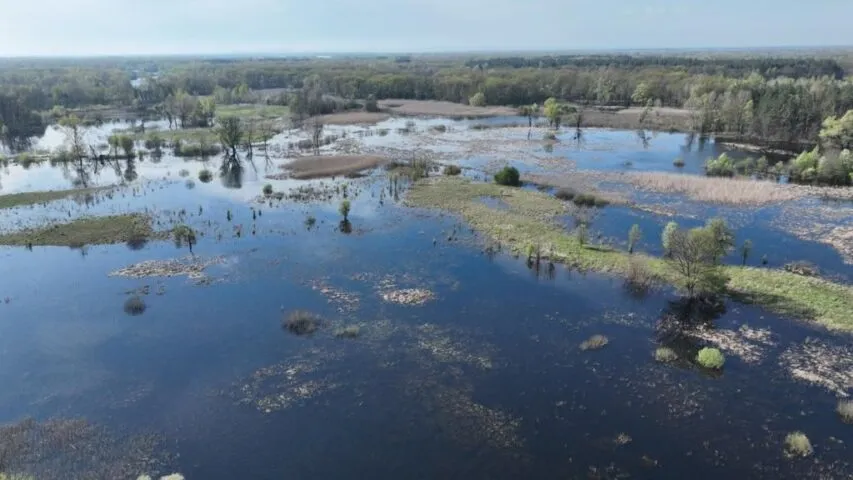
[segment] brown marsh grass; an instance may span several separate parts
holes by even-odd
[[[678,174],[644,172],[626,175],[625,179],[638,188],[663,193],[683,194],[696,201],[721,204],[746,205],[765,205],[793,200],[804,197],[806,193],[788,185],[782,185],[765,181],[758,181],[749,179],[695,176]]]
[[[349,174],[376,167],[385,161],[384,157],[369,155],[331,155],[321,156],[309,156],[301,157],[287,164],[281,166],[281,168],[291,171],[292,178],[299,179],[308,179]]]
[[[397,99],[387,99],[379,102],[380,108],[393,114],[411,116],[432,116],[455,117],[475,117],[508,116],[516,115],[517,111],[511,107],[497,106],[477,107],[444,101],[413,100]]]

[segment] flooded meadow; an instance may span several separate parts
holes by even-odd
[[[373,125],[325,125],[329,142],[314,153],[298,150],[309,131],[289,128],[238,159],[175,157],[91,160],[84,165],[0,163],[0,197],[54,191],[48,197],[9,197],[0,212],[0,403],[0,472],[37,478],[132,478],[180,473],[188,479],[277,478],[673,478],[694,477],[851,478],[852,419],[843,405],[853,392],[853,346],[849,332],[758,303],[741,303],[731,295],[712,305],[693,305],[664,283],[640,293],[625,288],[623,276],[537,252],[535,262],[503,237],[525,238],[504,223],[498,235],[465,218],[485,212],[533,214],[547,208],[522,195],[553,196],[564,185],[611,198],[607,206],[582,207],[563,201],[552,214],[553,228],[573,235],[579,215],[589,220],[588,242],[593,248],[627,251],[629,228],[636,223],[643,232],[634,250],[650,257],[662,257],[661,234],[669,221],[691,228],[719,216],[731,226],[737,246],[722,261],[732,268],[781,271],[791,263],[808,262],[810,276],[848,290],[853,274],[849,230],[853,202],[801,193],[784,202],[756,205],[698,201],[680,193],[639,189],[626,177],[638,172],[702,175],[703,161],[725,149],[678,134],[565,128],[556,142],[543,140],[544,126],[527,127],[527,117],[462,119],[393,117]],[[475,206],[442,209],[421,201],[449,164],[462,167],[458,182],[485,183],[505,164],[517,167],[526,183],[516,194],[483,195]],[[296,158],[319,154],[371,159],[359,173],[298,180],[290,165]],[[143,236],[134,224],[108,232],[61,227],[103,217],[150,219]],[[718,348],[726,357],[722,369],[704,368],[696,358],[704,347]],[[804,432],[810,451],[792,448],[793,432]],[[124,124],[90,131],[96,144]],[[62,140],[42,138],[38,148],[49,148]],[[192,239],[174,233],[184,225],[192,231]],[[746,256],[740,247],[748,238],[752,246]]]

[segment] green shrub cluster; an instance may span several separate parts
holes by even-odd
[[[519,171],[515,167],[507,166],[500,171],[494,175],[494,179],[497,184],[508,186],[521,186]]]

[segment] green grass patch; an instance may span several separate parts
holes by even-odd
[[[77,189],[46,191],[42,191],[18,193],[14,194],[0,195],[0,209],[11,208],[24,205],[32,205],[45,203],[74,196],[83,196],[110,189],[114,187],[99,187],[95,188]]]
[[[0,245],[27,246],[64,246],[77,247],[85,245],[110,244],[125,242],[133,239],[150,238],[155,236],[149,216],[137,214],[82,218],[69,223],[61,224],[54,224],[39,228],[20,231],[0,235]]]
[[[483,183],[474,183],[461,177],[434,177],[416,182],[405,201],[412,206],[442,209],[459,215],[474,228],[490,238],[507,246],[515,253],[525,255],[529,246],[538,246],[551,253],[554,260],[582,269],[626,275],[629,270],[631,254],[604,246],[581,245],[577,238],[556,222],[553,217],[566,213],[566,207],[560,200],[540,192]],[[787,316],[814,321],[834,330],[853,331],[853,317],[848,313],[853,301],[853,288],[817,278],[802,276],[780,270],[724,266],[723,271],[729,276],[728,293],[737,300],[747,303],[753,303]],[[676,284],[677,275],[667,262],[659,258],[636,254],[632,257],[643,259],[655,280],[670,284]],[[498,198],[509,208],[501,209],[490,208],[481,201],[482,197]]]

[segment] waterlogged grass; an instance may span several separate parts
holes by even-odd
[[[100,187],[96,188],[76,189],[63,190],[27,192],[3,195],[0,195],[0,209],[12,208],[17,206],[41,204],[73,196],[83,196],[110,189],[111,187]]]
[[[555,216],[566,213],[566,207],[560,200],[540,192],[483,183],[475,183],[459,177],[434,177],[416,182],[407,199],[407,203],[413,206],[442,209],[459,215],[474,228],[491,239],[508,247],[516,254],[525,255],[529,246],[540,247],[550,259],[582,269],[626,275],[629,270],[631,258],[642,257],[655,280],[673,285],[677,279],[675,272],[664,260],[615,250],[605,246],[581,245],[576,236],[567,231],[554,220]],[[805,277],[780,270],[724,266],[724,272],[729,276],[728,291],[737,300],[757,304],[779,313],[801,319],[812,320],[834,330],[853,331],[853,317],[849,313],[853,300],[853,288],[817,278]],[[494,209],[482,202],[483,197],[497,198],[508,208]]]
[[[77,247],[85,245],[108,244],[120,243],[142,238],[151,238],[155,236],[150,220],[147,216],[136,214],[99,217],[87,217],[63,224],[54,224],[35,229],[31,229],[0,235],[0,245],[27,246],[62,246]]]

